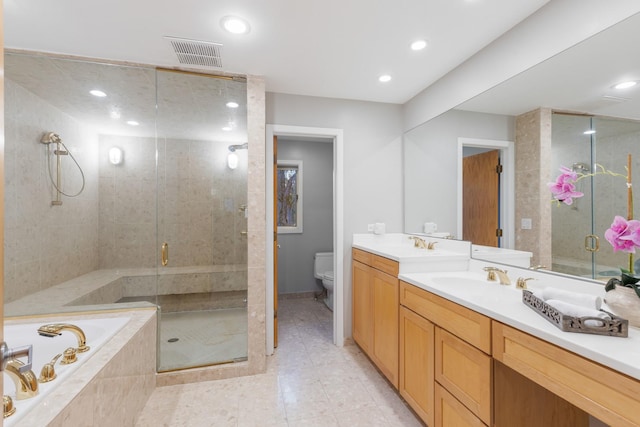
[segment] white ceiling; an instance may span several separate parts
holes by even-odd
[[[4,31],[6,47],[174,67],[180,64],[163,35],[221,43],[223,67],[214,71],[265,76],[267,90],[273,92],[396,103],[404,103],[541,7],[550,0],[327,0],[321,1],[279,0],[183,0],[179,1],[125,0],[100,1],[72,0],[45,1],[39,0],[4,0]],[[220,26],[221,17],[235,14],[250,21],[251,33],[242,36],[227,34]],[[409,49],[410,42],[420,38],[426,39],[430,45],[418,53]],[[384,85],[376,80],[379,74],[390,74],[394,79]]]
[[[640,14],[636,14],[485,92],[459,105],[457,109],[509,115],[518,115],[540,107],[546,107],[560,110],[640,120],[640,83],[631,89],[619,90],[612,88],[615,84],[629,80],[640,81],[640,56],[637,52],[640,38]]]

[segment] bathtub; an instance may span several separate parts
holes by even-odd
[[[58,387],[63,384],[105,344],[129,322],[130,317],[112,317],[110,318],[76,319],[71,318],[67,319],[62,318],[55,320],[55,323],[70,323],[79,327],[84,331],[89,351],[77,354],[77,362],[67,365],[60,364],[61,358],[55,364],[56,379],[46,383],[39,383],[39,394],[35,397],[23,400],[16,400],[14,383],[8,374],[4,373],[4,394],[10,396],[16,409],[15,413],[4,420],[4,426],[10,427],[20,424],[20,420],[31,411],[42,403],[46,405],[47,397]],[[48,320],[36,323],[6,324],[4,330],[4,339],[9,348],[13,348],[28,345],[33,345],[33,354],[32,369],[35,375],[39,378],[42,367],[56,355],[68,348],[78,346],[76,335],[69,331],[63,331],[61,335],[51,338],[40,336],[36,329],[44,323],[54,323]]]

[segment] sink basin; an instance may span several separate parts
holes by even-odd
[[[401,279],[418,286],[437,293],[440,291],[451,297],[458,297],[468,301],[482,302],[486,300],[501,301],[505,303],[514,302],[520,302],[521,296],[521,291],[515,287],[515,280],[512,276],[513,283],[507,286],[503,285],[496,281],[487,281],[487,273],[475,271],[455,271],[453,272],[444,272],[422,273],[410,274],[402,276]]]

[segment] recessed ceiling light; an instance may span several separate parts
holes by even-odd
[[[393,78],[389,75],[384,74],[386,75],[381,75],[378,79],[379,81],[384,83],[388,82]]]
[[[415,40],[411,45],[411,49],[415,51],[421,50],[425,48],[427,46],[427,42],[424,40]]]
[[[596,133],[596,130],[588,130],[582,133],[585,135],[591,135]]]
[[[91,90],[90,93],[91,94],[94,96],[99,97],[105,97],[107,96],[106,93],[100,90],[94,89],[95,90]]]
[[[228,102],[227,101],[226,106],[229,108],[238,108],[239,106],[240,105],[236,102],[232,101]]]
[[[133,126],[138,126],[139,124],[140,123],[134,120],[130,120],[126,122],[128,125]]]
[[[625,81],[627,82],[622,82],[614,86],[615,89],[626,89],[634,86],[639,82],[635,81]]]
[[[221,26],[227,31],[233,34],[245,34],[249,33],[250,29],[249,23],[245,20],[241,18],[233,16],[225,16],[221,21]]]
[[[230,126],[226,126],[222,128],[223,131],[227,131],[227,132],[232,130],[232,127]]]

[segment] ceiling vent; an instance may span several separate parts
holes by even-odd
[[[168,40],[177,56],[180,64],[203,66],[211,67],[222,68],[222,57],[221,59],[222,44],[210,42],[201,41],[165,36],[164,38]]]

